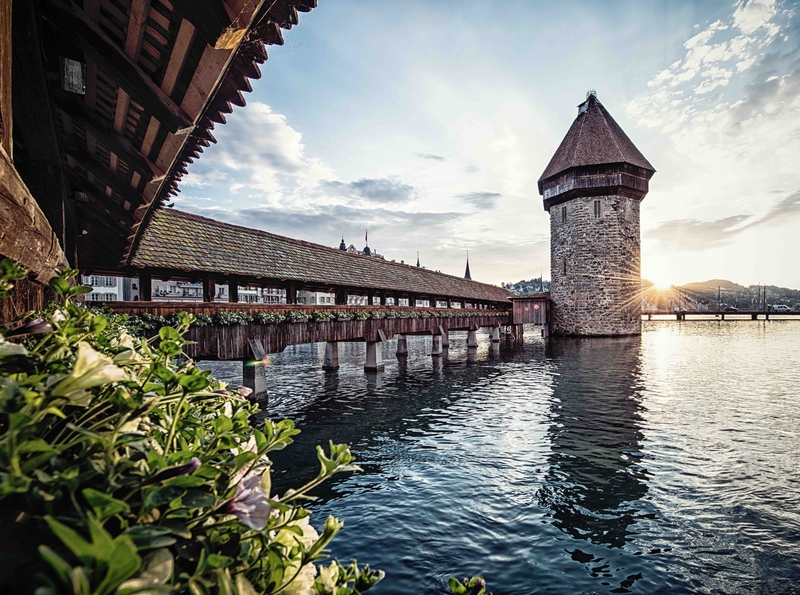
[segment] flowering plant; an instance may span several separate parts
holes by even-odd
[[[120,321],[78,306],[70,299],[88,289],[68,283],[78,272],[70,270],[50,283],[63,302],[45,315],[9,329],[0,326],[0,585],[3,591],[41,595],[167,593],[238,595],[266,594],[345,595],[364,593],[383,577],[383,572],[335,561],[321,567],[328,544],[343,525],[332,516],[317,530],[300,501],[331,475],[356,469],[348,446],[331,443],[327,449],[318,448],[319,475],[307,484],[277,495],[270,486],[271,454],[289,445],[297,431],[290,420],[250,425],[257,407],[194,365],[183,353],[184,335],[194,318],[182,312],[175,326],[164,326],[151,338],[134,338]],[[17,271],[5,264],[0,271],[0,291],[13,279]]]

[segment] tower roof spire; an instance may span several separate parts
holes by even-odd
[[[416,266],[419,267],[420,267],[420,264],[419,253],[417,250],[417,259]]]
[[[574,167],[623,163],[633,165],[651,172],[655,172],[653,167],[637,148],[605,108],[598,100],[596,91],[592,90],[587,92],[586,100],[578,106],[578,115],[538,181],[541,193],[543,181]]]
[[[466,268],[464,278],[468,280],[472,280],[470,271],[469,262],[468,250],[467,249],[467,253]]]

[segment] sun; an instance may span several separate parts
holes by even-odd
[[[668,281],[665,277],[656,276],[650,279],[651,283],[653,283],[653,288],[657,291],[662,292],[670,290],[674,284]]]

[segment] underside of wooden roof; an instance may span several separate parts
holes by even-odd
[[[188,166],[215,140],[212,131],[233,108],[245,104],[242,93],[251,91],[250,80],[261,77],[260,66],[268,59],[265,45],[283,44],[281,31],[298,24],[298,12],[308,12],[317,5],[314,0],[13,0],[14,119],[14,159],[17,170],[47,218],[69,259],[83,269],[120,269],[128,263],[152,214],[175,192]]]

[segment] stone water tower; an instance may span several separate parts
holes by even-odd
[[[656,172],[599,101],[591,90],[585,102],[578,106],[578,115],[538,182],[545,209],[550,215],[551,241],[551,330],[553,334],[590,336],[633,335],[641,333],[640,225],[638,205],[648,192],[649,179]]]

